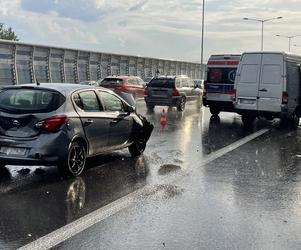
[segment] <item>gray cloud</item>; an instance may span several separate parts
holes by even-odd
[[[147,4],[149,0],[142,0],[140,1],[139,1],[128,9],[130,11],[138,11],[143,9],[143,7]]]
[[[66,1],[48,0],[38,0],[40,1],[32,0],[21,0],[21,7],[23,10],[36,12],[40,13],[44,13],[55,12],[60,16],[69,18],[76,19],[88,22],[96,21],[101,18],[105,16],[108,10],[109,9],[102,9],[98,8],[94,0],[70,0]]]

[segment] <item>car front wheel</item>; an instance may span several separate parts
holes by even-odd
[[[182,97],[179,102],[177,108],[178,111],[184,111],[186,103],[186,101],[185,97]]]
[[[139,138],[141,139],[137,139],[133,144],[129,146],[129,152],[130,152],[132,157],[135,157],[141,155],[144,151],[146,147],[146,140],[143,138]]]
[[[59,165],[59,169],[63,176],[68,177],[75,177],[80,175],[83,171],[85,167],[86,161],[86,151],[85,147],[81,144],[77,142],[72,142],[69,148],[68,153],[67,159],[66,159],[62,162]]]

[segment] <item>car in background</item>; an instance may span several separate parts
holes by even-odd
[[[177,111],[184,111],[186,102],[192,100],[196,100],[201,101],[202,90],[195,85],[192,79],[186,76],[182,75],[177,76],[162,76],[154,77],[147,85],[145,92],[145,101],[148,109],[151,110],[156,106],[164,106],[177,107]]]
[[[142,98],[144,97],[145,83],[140,77],[134,76],[109,76],[105,78],[99,83],[99,86],[111,89],[118,92],[122,92],[129,93],[133,95],[134,99]]]
[[[117,95],[108,89],[86,85],[45,83],[37,85],[33,84],[5,87],[0,90],[0,167],[10,164],[25,165],[57,165],[62,174],[66,176],[79,176],[85,168],[87,158],[103,153],[128,147],[132,156],[137,156],[143,153],[153,128],[151,124],[143,117],[137,114],[134,108]]]
[[[89,80],[80,82],[78,83],[84,85],[98,86],[98,85],[97,81]]]

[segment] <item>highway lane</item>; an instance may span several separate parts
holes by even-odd
[[[183,189],[173,188],[175,179],[185,179],[192,174],[206,168],[198,163],[206,161],[207,157],[263,128],[272,127],[271,122],[261,121],[257,122],[253,131],[244,130],[239,115],[228,113],[222,113],[219,118],[212,118],[207,109],[200,107],[194,102],[187,104],[186,110],[182,113],[178,112],[174,109],[167,109],[167,120],[168,124],[163,130],[159,123],[162,108],[156,107],[154,112],[148,112],[143,102],[139,102],[137,110],[148,118],[155,126],[154,131],[143,156],[135,159],[131,158],[126,150],[119,151],[92,159],[88,163],[88,168],[82,176],[76,179],[66,180],[61,179],[55,167],[47,168],[42,167],[29,170],[13,166],[9,166],[2,170],[0,185],[0,214],[1,218],[0,229],[1,233],[0,240],[0,249],[13,249],[31,242],[87,215],[96,210],[107,206],[124,197],[143,190],[141,194],[146,200],[154,194],[168,192],[173,196]],[[287,133],[276,128],[276,133]]]

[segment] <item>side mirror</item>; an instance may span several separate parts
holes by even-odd
[[[130,113],[135,112],[136,108],[132,106],[128,106],[127,108],[127,112]]]

